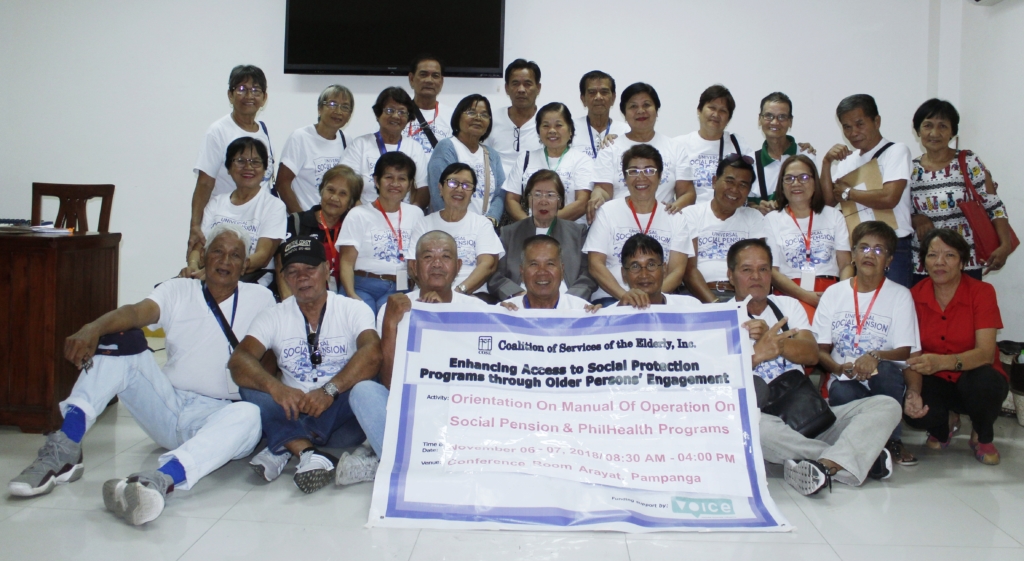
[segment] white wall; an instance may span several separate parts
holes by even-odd
[[[117,184],[111,230],[122,232],[120,302],[143,299],[153,284],[174,275],[183,264],[195,157],[205,129],[230,110],[225,91],[228,73],[234,64],[251,63],[263,68],[269,79],[268,103],[263,113],[278,153],[290,131],[314,121],[316,96],[328,83],[341,82],[356,92],[356,111],[346,133],[354,135],[375,130],[370,104],[383,86],[407,83],[403,78],[283,75],[284,0],[181,0],[166,3],[108,0],[69,2],[0,1],[0,155],[0,217],[29,217],[31,181]],[[959,79],[958,52],[936,38],[958,33],[959,0],[859,0],[855,2],[724,0],[714,1],[512,0],[506,1],[506,63],[519,56],[537,61],[543,69],[541,102],[560,100],[578,108],[578,78],[595,67],[615,75],[620,89],[639,79],[655,85],[663,102],[657,129],[675,136],[696,129],[696,105],[700,92],[711,83],[726,83],[739,103],[730,129],[751,141],[761,142],[756,123],[759,100],[770,91],[783,90],[794,99],[795,135],[822,151],[843,140],[833,112],[842,96],[864,92],[877,97],[887,137],[916,146],[909,123],[913,110],[930,95],[954,88]],[[486,93],[499,106],[507,104],[499,79],[448,79],[441,100],[452,104],[470,92]],[[998,143],[978,147],[997,171],[1010,169],[996,159]],[[995,9],[1012,13],[1020,30],[1021,10]],[[1008,39],[1014,26],[1002,23]],[[974,69],[966,72],[973,85]],[[56,214],[52,205],[43,216]],[[1016,186],[1005,180],[1007,192]]]
[[[961,104],[957,107],[961,115],[960,147],[974,149],[1000,184],[999,194],[1007,206],[1011,224],[1020,235],[1024,235],[1024,191],[1018,166],[1022,160],[1019,123],[1024,122],[1024,106],[1019,99],[1024,87],[1024,64],[1020,55],[1024,52],[1024,1],[1008,0],[991,7],[964,6],[963,12]],[[1004,327],[1000,339],[1024,340],[1024,320],[1020,298],[1024,271],[1024,251],[1018,250],[1002,271],[990,274],[987,278],[997,289]]]

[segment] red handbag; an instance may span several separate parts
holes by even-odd
[[[972,232],[976,257],[983,262],[988,262],[991,255],[1000,245],[999,236],[986,209],[984,208],[983,201],[970,180],[966,162],[966,150],[961,150],[958,155],[959,166],[964,179],[965,189],[965,198],[957,204],[965,217]],[[1011,227],[1010,231],[1011,253],[1019,246],[1020,241]]]

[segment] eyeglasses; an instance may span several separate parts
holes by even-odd
[[[239,85],[232,90],[241,97],[245,97],[246,95],[251,93],[255,97],[260,97],[264,93],[262,88],[258,86],[254,86],[250,87],[243,85]]]
[[[307,343],[310,349],[310,363],[314,366],[319,366],[322,362],[322,355],[319,348],[319,339],[317,333],[310,333],[307,337]]]
[[[804,184],[809,183],[812,179],[812,175],[804,173],[806,174],[791,175],[789,174],[783,176],[783,182],[788,185],[791,185],[797,182]]]
[[[249,167],[258,169],[264,166],[262,159],[256,158],[247,159],[245,158],[237,158],[232,160],[232,163],[237,167],[242,168]]]
[[[873,253],[878,256],[881,256],[887,253],[887,250],[881,246],[872,247],[865,244],[862,244],[856,247],[855,251],[866,255],[870,253]]]
[[[491,115],[486,112],[477,112],[473,110],[467,110],[464,114],[468,117],[472,119],[479,118],[479,119],[487,121],[491,119]]]
[[[335,101],[328,101],[321,104],[322,106],[327,108],[332,111],[337,110],[346,113],[351,113],[352,109],[351,105],[347,104],[341,104]]]
[[[560,197],[558,193],[552,191],[548,192],[544,192],[532,191],[530,195],[532,199],[539,200],[558,200]]]
[[[774,121],[785,122],[789,121],[792,117],[792,115],[786,114],[781,114],[777,115],[769,113],[762,113],[760,116],[761,118],[770,123]]]
[[[408,117],[409,113],[406,109],[398,109],[391,107],[387,107],[382,111],[386,114],[390,116],[398,114],[397,115],[402,118]]]
[[[625,171],[625,175],[630,177],[634,177],[638,176],[642,174],[645,176],[650,177],[656,175],[658,172],[657,168],[653,167],[648,167],[644,168],[627,168]]]
[[[631,263],[628,267],[625,267],[627,271],[633,274],[637,274],[643,269],[647,271],[652,273],[656,271],[663,266],[663,263],[651,261],[646,263],[646,265],[642,265],[636,262]]]
[[[461,182],[455,179],[449,179],[444,182],[446,186],[451,189],[461,189],[467,191],[471,191],[475,189],[475,184],[469,183]]]

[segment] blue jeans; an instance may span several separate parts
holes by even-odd
[[[394,282],[374,278],[354,276],[354,288],[357,296],[363,300],[371,309],[375,318],[378,311],[384,304],[390,295],[398,291]]]
[[[914,283],[913,278],[912,239],[913,235],[899,238],[896,249],[889,267],[886,272],[886,278],[907,288],[912,288]]]
[[[300,413],[298,420],[288,420],[284,410],[268,393],[248,388],[239,388],[242,399],[259,407],[263,430],[268,442],[268,447],[274,454],[281,454],[286,450],[284,444],[293,440],[308,439],[315,445],[336,448],[349,447],[359,445],[365,440],[365,436],[354,415],[350,402],[351,390],[338,395],[333,404],[318,417]]]
[[[829,405],[833,407],[844,405],[869,396],[882,395],[891,397],[899,404],[902,409],[906,387],[902,371],[896,366],[889,362],[881,362],[878,367],[878,373],[867,380],[867,387],[857,380],[833,380],[828,389],[829,395]],[[901,439],[902,425],[897,424],[891,435],[891,439]]]
[[[380,457],[383,444],[389,390],[379,383],[371,380],[367,380],[357,383],[350,391],[350,403],[353,411],[376,454]]]

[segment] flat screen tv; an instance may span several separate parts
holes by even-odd
[[[422,53],[430,53],[444,61],[446,76],[499,77],[503,75],[504,0],[288,0],[286,10],[284,73],[296,74],[403,75],[408,73],[410,60]]]

